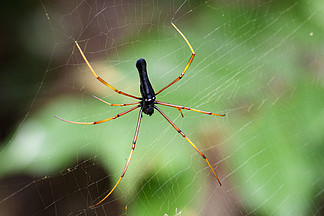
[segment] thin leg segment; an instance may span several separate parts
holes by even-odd
[[[104,198],[94,205],[92,206],[89,207],[92,208],[98,205],[103,202],[103,201],[109,197],[116,188],[124,176],[126,172],[133,154],[135,147],[135,146],[137,139],[140,125],[142,116],[142,109],[140,109],[139,116],[135,133],[134,138],[132,144],[132,148],[130,153],[123,171],[119,179],[115,185],[112,189]]]
[[[198,153],[203,157],[210,168],[215,176],[220,186],[221,184],[221,183],[217,175],[216,174],[216,173],[209,162],[207,158],[192,142],[171,120],[157,107],[155,105],[155,109],[158,110],[158,111],[174,128],[179,133],[187,140]]]
[[[195,56],[195,53],[191,45],[185,36],[176,26],[172,21],[171,23],[172,25],[182,37],[185,41],[187,45],[188,45],[192,53],[191,57],[190,57],[189,61],[183,71],[180,76],[173,81],[165,87],[158,91],[156,94],[157,95],[172,85],[178,81],[182,78],[192,62]]]
[[[123,95],[136,99],[142,99],[140,98],[118,90],[112,86],[96,74],[94,70],[88,61],[82,50],[79,45],[77,41],[75,41],[75,43],[81,55],[89,68],[92,72],[95,77],[102,83],[113,90],[117,93]]]
[[[118,114],[113,117],[102,120],[91,122],[78,122],[66,120],[56,116],[55,117],[60,120],[70,123],[84,125],[89,125],[98,124],[112,120],[122,116],[138,108],[139,107],[141,106],[139,105],[136,106],[124,112]]]
[[[217,114],[210,112],[200,110],[196,109],[183,106],[175,105],[159,101],[154,101],[158,104],[171,107],[178,109],[181,113],[181,109],[183,109],[197,112],[209,115],[221,116],[225,116],[225,114]]]
[[[93,95],[94,98],[102,102],[103,102],[108,105],[113,106],[126,106],[130,105],[141,104],[138,102],[131,103],[117,104],[112,104],[104,100]]]

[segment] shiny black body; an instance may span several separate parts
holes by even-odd
[[[140,104],[144,113],[148,115],[152,115],[154,112],[154,107],[156,96],[155,98],[155,93],[152,87],[147,74],[146,62],[145,59],[141,58],[137,60],[136,65],[137,68],[139,73],[140,79],[140,90],[142,97]]]

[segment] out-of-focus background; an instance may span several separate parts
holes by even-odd
[[[319,0],[299,1],[260,0],[238,1],[121,1],[87,0],[61,1],[42,1],[3,2],[1,6],[1,37],[0,46],[1,72],[0,215],[21,215],[324,215],[324,208],[324,21],[324,2]],[[220,187],[208,166],[198,153],[158,113],[143,117],[134,154],[126,175],[114,193],[101,205],[94,209],[88,208],[105,196],[118,179],[125,165],[135,131],[138,111],[134,111],[116,120],[97,125],[75,125],[60,121],[53,116],[75,121],[92,121],[108,118],[125,111],[128,107],[110,107],[92,97],[94,95],[112,103],[127,103],[135,100],[117,94],[97,81],[81,57],[73,41],[77,40],[97,74],[118,89],[139,96],[139,77],[134,63],[141,57],[147,60],[149,77],[156,92],[180,75],[192,54],[182,38],[172,26],[171,21],[185,34],[196,52],[196,57],[182,80],[158,95],[158,100],[223,114],[227,117],[214,117],[184,110],[184,119],[177,110],[169,107],[159,106],[191,140],[205,153],[223,183]]]

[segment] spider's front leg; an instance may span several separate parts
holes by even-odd
[[[176,125],[157,107],[155,105],[155,109],[171,124],[175,130],[185,138],[191,145],[204,159],[212,171],[216,178],[220,186],[221,184],[221,183],[216,173],[209,162],[207,158],[196,146]]]
[[[57,119],[70,123],[84,125],[91,125],[103,123],[117,118],[122,116],[138,108],[139,107],[141,106],[139,105],[136,106],[124,112],[118,114],[113,117],[102,120],[90,122],[79,122],[66,120],[61,118],[57,116],[55,116]]]
[[[141,107],[139,114],[139,116],[138,120],[134,137],[132,144],[132,148],[128,158],[125,166],[121,175],[119,179],[112,189],[104,198],[94,205],[92,206],[89,207],[92,208],[98,205],[108,198],[116,188],[119,184],[124,176],[126,172],[133,154],[138,135],[140,125],[142,116],[142,113],[143,111]]]

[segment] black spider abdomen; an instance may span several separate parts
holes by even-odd
[[[154,112],[155,97],[155,93],[153,88],[149,80],[147,73],[146,63],[145,59],[141,58],[137,60],[136,65],[137,68],[139,73],[140,79],[140,91],[142,96],[142,100],[140,103],[144,113],[148,115],[152,115]]]

